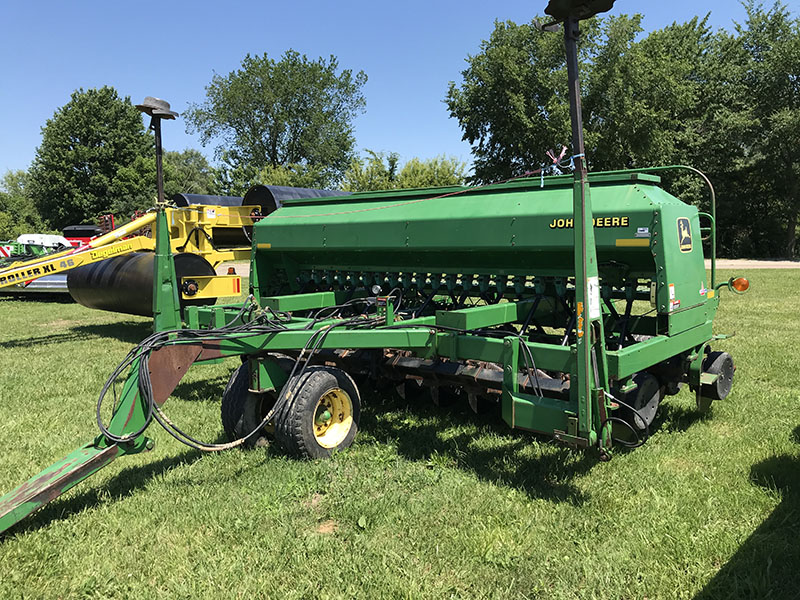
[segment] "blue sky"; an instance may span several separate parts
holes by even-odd
[[[225,74],[238,67],[246,53],[279,56],[290,47],[313,58],[334,54],[342,67],[365,71],[370,79],[364,90],[368,109],[356,122],[357,148],[398,152],[404,161],[414,156],[428,158],[443,154],[469,161],[469,148],[443,102],[449,80],[459,81],[466,56],[477,52],[481,41],[489,36],[495,20],[529,21],[546,6],[545,0],[511,0],[497,3],[471,0],[407,0],[402,2],[328,1],[311,0],[244,2],[177,1],[154,3],[76,0],[72,2],[54,1],[6,2],[0,10],[4,24],[0,45],[2,84],[0,91],[0,173],[28,167],[41,140],[41,127],[76,89],[110,85],[136,102],[151,94],[170,101],[174,110],[183,111],[189,102],[200,102],[214,72]],[[733,20],[742,21],[745,12],[736,0],[650,2],[618,0],[612,14],[643,12],[646,31],[710,12],[712,26],[732,29]],[[202,148],[197,137],[186,134],[183,120],[164,125],[164,145],[169,149],[199,148],[211,159],[212,147]],[[796,15],[800,0],[785,2]]]

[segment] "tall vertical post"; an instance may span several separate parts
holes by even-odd
[[[181,320],[177,280],[172,253],[169,234],[169,225],[166,215],[166,205],[164,195],[163,176],[161,123],[163,119],[175,119],[179,114],[170,110],[170,104],[162,99],[147,96],[142,103],[135,106],[142,112],[151,116],[150,128],[154,131],[155,141],[157,180],[157,216],[155,224],[155,256],[153,290],[154,332],[167,331],[180,328]]]
[[[151,125],[155,135],[157,182],[157,216],[155,224],[155,249],[156,253],[154,266],[153,297],[154,331],[157,332],[178,329],[181,325],[180,307],[178,295],[177,280],[171,248],[169,233],[169,225],[166,215],[166,207],[164,195],[162,157],[161,120],[159,116],[153,115]]]
[[[605,414],[605,397],[600,391],[608,388],[597,258],[594,233],[592,208],[583,135],[578,59],[579,19],[571,16],[564,21],[564,34],[568,73],[573,155],[575,167],[573,189],[574,255],[576,306],[577,394],[579,413],[579,431],[593,444],[598,442],[597,433]],[[603,446],[610,446],[610,437],[600,441]]]
[[[162,154],[163,156],[161,129],[161,117],[157,116],[153,116],[151,122],[151,128],[153,129],[155,138],[156,163],[157,177],[157,203],[159,207],[163,206],[165,202],[163,180],[163,171]]]

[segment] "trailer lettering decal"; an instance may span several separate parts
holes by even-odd
[[[593,218],[593,225],[597,228],[614,228],[629,227],[629,216],[610,216],[608,217],[597,217]],[[549,228],[554,229],[574,228],[574,222],[573,218],[559,218],[554,220],[549,224]]]
[[[95,250],[91,252],[91,259],[106,258],[123,253],[130,251],[134,247],[129,243],[127,244],[123,244],[115,247],[105,248]]]
[[[0,285],[1,285],[11,282],[22,282],[39,277],[39,276],[56,271],[55,265],[49,265],[45,264],[40,267],[34,267],[18,271],[13,271],[4,275],[0,276]],[[70,258],[70,263],[73,263]]]
[[[1,284],[13,281],[22,282],[39,276],[52,270],[52,268],[48,269],[42,269],[38,267],[29,268],[29,269],[17,272],[13,272],[4,276],[0,276],[0,284]]]

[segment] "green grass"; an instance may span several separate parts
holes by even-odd
[[[0,598],[656,598],[793,598],[800,589],[800,429],[798,385],[800,324],[793,292],[800,289],[800,270],[765,270],[749,272],[753,290],[740,298],[725,293],[715,330],[738,335],[716,345],[732,353],[737,364],[734,392],[707,417],[696,415],[688,389],[665,402],[658,420],[658,430],[645,446],[600,463],[594,454],[568,449],[536,436],[509,431],[492,412],[476,416],[466,407],[409,406],[365,393],[361,430],[354,447],[324,462],[289,460],[274,448],[203,455],[178,444],[154,426],[155,451],[117,461],[8,532],[0,542]],[[93,405],[104,380],[133,344],[149,334],[149,320],[93,311],[71,304],[0,299],[0,494],[12,488],[96,435]],[[165,407],[172,419],[203,439],[220,439],[219,398],[233,363],[193,368]]]

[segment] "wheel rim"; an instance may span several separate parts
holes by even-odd
[[[350,396],[340,388],[333,388],[325,393],[318,402],[314,414],[314,435],[318,444],[325,448],[334,448],[340,445],[346,438],[352,427],[353,419],[353,406]]]
[[[732,382],[734,370],[732,359],[728,354],[719,369],[718,388],[718,394],[721,399],[725,399],[730,392],[732,387]]]

